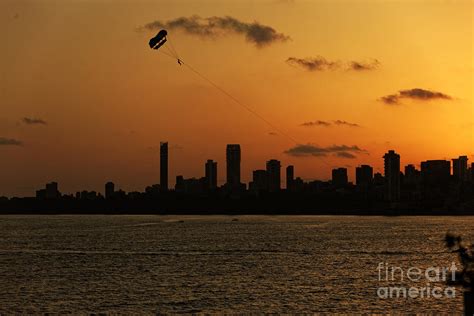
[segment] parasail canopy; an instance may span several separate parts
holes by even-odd
[[[155,37],[151,38],[149,42],[149,44],[150,48],[154,49],[158,49],[163,45],[165,44],[167,40],[166,35],[167,37],[167,31],[165,30],[160,30]]]

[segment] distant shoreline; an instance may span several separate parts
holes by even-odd
[[[474,210],[464,211],[455,210],[455,211],[442,210],[438,211],[422,211],[406,210],[389,211],[385,210],[375,211],[373,210],[357,211],[358,210],[350,211],[287,211],[209,211],[205,212],[192,210],[172,211],[147,211],[143,210],[137,211],[120,211],[110,212],[101,210],[95,211],[47,211],[43,210],[39,211],[13,211],[1,210],[0,215],[90,215],[147,215],[170,216],[176,215],[191,216],[362,216],[367,217],[372,216],[377,217],[423,216],[421,217],[436,216],[453,216],[457,217],[470,216],[474,216]]]

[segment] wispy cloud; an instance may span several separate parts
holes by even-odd
[[[302,123],[301,126],[309,127],[320,126],[327,127],[331,126],[331,123],[326,121],[318,120],[316,121],[311,121]]]
[[[289,64],[293,66],[298,66],[303,68],[309,71],[316,71],[333,70],[338,68],[339,66],[338,62],[333,61],[329,61],[323,57],[317,56],[318,57],[298,58],[294,57],[290,57],[285,61]]]
[[[344,126],[353,127],[357,128],[362,127],[359,124],[355,123],[348,122],[343,120],[336,120],[334,121],[333,121],[335,125]]]
[[[335,120],[331,122],[319,120],[315,120],[317,121],[310,121],[302,123],[301,126],[308,127],[314,127],[318,126],[325,127],[330,127],[334,125],[338,126],[342,126],[353,127],[357,128],[362,127],[358,124],[349,122],[342,120]]]
[[[261,24],[255,21],[250,23],[241,21],[233,17],[227,16],[222,17],[216,16],[204,18],[196,15],[188,17],[181,17],[164,22],[159,20],[148,23],[138,29],[145,30],[157,30],[161,29],[176,30],[181,30],[190,35],[197,36],[204,38],[214,38],[231,34],[239,34],[244,35],[247,41],[254,44],[258,47],[264,47],[276,42],[284,42],[290,40],[290,37],[282,33],[276,31],[273,27]]]
[[[283,152],[291,156],[299,157],[318,156],[326,156],[329,154],[334,154],[337,156],[345,158],[349,158],[349,154],[355,157],[353,153],[367,153],[367,151],[355,145],[350,146],[346,145],[335,145],[326,147],[322,147],[310,144],[303,145],[297,145]]]
[[[0,137],[0,146],[21,146],[24,144],[21,141],[14,139],[2,137]]]
[[[352,61],[349,63],[348,70],[361,71],[368,71],[377,69],[380,65],[380,62],[376,59],[371,60],[373,61],[368,62]]]
[[[357,71],[369,71],[377,69],[380,65],[380,62],[378,60],[374,59],[368,62],[358,61],[352,61],[345,63],[338,61],[331,61],[321,56],[314,57],[299,58],[295,57],[289,57],[286,61],[289,65],[293,66],[297,66],[311,72],[318,71],[334,70],[341,69]]]
[[[426,101],[438,99],[452,100],[452,97],[444,93],[440,92],[434,91],[418,88],[414,88],[412,89],[404,90],[400,90],[398,93],[394,94],[387,95],[380,98],[380,100],[386,104],[391,105],[395,105],[400,103],[400,99],[410,99],[422,101]]]
[[[341,152],[334,153],[336,154],[334,155],[340,158],[353,159],[357,158],[356,156],[348,152],[343,151]]]
[[[47,122],[45,120],[37,118],[33,118],[25,117],[21,120],[24,121],[22,122],[28,125],[47,125]]]

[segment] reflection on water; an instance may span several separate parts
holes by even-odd
[[[19,313],[68,312],[149,312],[287,312],[363,312],[386,313],[391,311],[408,312],[462,312],[461,292],[458,288],[457,298],[427,299],[379,299],[376,290],[383,285],[412,286],[407,280],[390,284],[378,281],[377,265],[381,262],[407,269],[412,266],[424,269],[430,266],[448,267],[457,256],[447,253],[442,239],[448,230],[473,237],[471,230],[474,221],[473,217],[397,217],[253,216],[0,216],[0,312]]]

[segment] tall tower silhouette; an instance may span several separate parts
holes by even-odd
[[[357,167],[356,168],[356,185],[360,187],[360,186],[367,187],[371,185],[373,178],[373,169],[371,166],[367,165],[362,165]]]
[[[468,157],[466,156],[458,156],[460,157],[456,159],[452,159],[453,165],[453,175],[456,180],[464,181],[467,180],[468,161]]]
[[[394,202],[398,201],[400,198],[400,156],[393,150],[389,150],[389,152],[384,155],[384,162],[385,184],[385,197],[387,201]]]
[[[292,165],[288,165],[286,169],[286,189],[289,190],[293,190],[294,178],[294,166]]]
[[[268,180],[268,190],[271,192],[276,192],[280,190],[281,188],[281,165],[280,161],[273,159],[266,162],[266,168]]]
[[[228,144],[226,150],[226,158],[227,186],[231,189],[238,189],[241,183],[240,178],[240,173],[241,153],[241,149],[239,144]]]
[[[217,188],[217,163],[212,160],[207,160],[206,164],[205,165],[205,174],[206,184],[208,189],[213,190]]]
[[[161,190],[166,191],[168,190],[168,142],[161,142],[160,145],[160,186]]]

